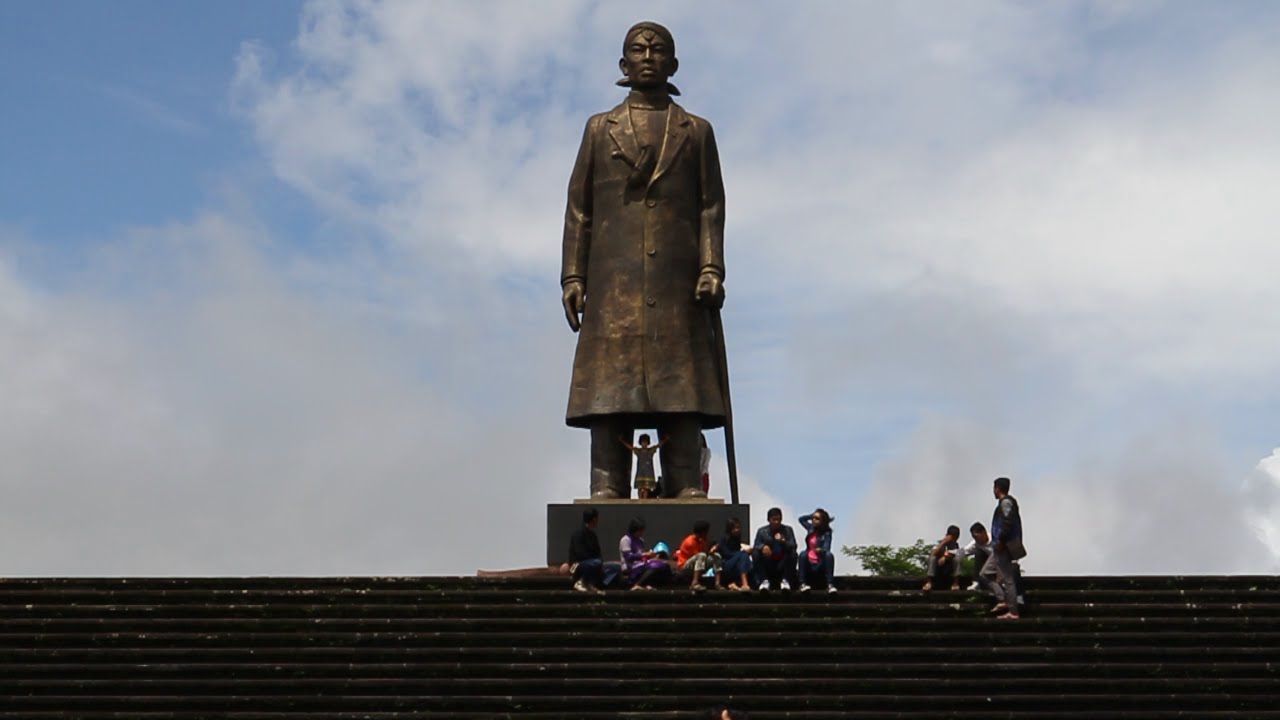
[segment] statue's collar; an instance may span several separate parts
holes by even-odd
[[[670,96],[664,93],[657,93],[647,94],[633,89],[628,95],[626,99],[626,103],[630,108],[637,109],[666,111],[672,103]]]

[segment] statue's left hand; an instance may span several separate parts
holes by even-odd
[[[567,322],[572,331],[577,333],[581,325],[581,316],[584,310],[585,298],[585,284],[579,280],[569,280],[563,284],[562,302]]]
[[[699,278],[695,292],[695,300],[702,305],[715,309],[720,309],[724,305],[725,295],[722,280],[718,274],[710,272],[703,272]]]

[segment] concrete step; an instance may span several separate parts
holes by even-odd
[[[1110,640],[1086,642],[1075,645],[1035,644],[1002,645],[997,649],[972,644],[972,640],[939,633],[930,643],[908,645],[852,643],[810,647],[773,645],[628,647],[627,662],[682,662],[732,664],[756,661],[786,664],[834,663],[856,659],[869,650],[884,662],[957,662],[962,649],[983,658],[984,663],[998,660],[1053,663],[1068,662],[1280,662],[1280,647],[1268,644],[1251,647],[1192,644],[1180,646],[1160,642],[1159,634],[1144,634],[1141,642],[1123,643]],[[172,647],[163,645],[112,647],[77,645],[62,647],[0,647],[0,662],[33,664],[90,663],[244,662],[343,662],[353,665],[392,662],[450,662],[460,666],[483,662],[589,662],[613,668],[619,661],[619,649],[614,643],[593,643],[582,638],[562,638],[566,641],[578,640],[579,644],[528,648],[500,644],[480,647],[378,646],[331,645],[306,647],[249,645]]]
[[[199,711],[213,713],[240,711],[306,713],[306,718],[317,712],[434,711],[507,713],[560,712],[572,717],[575,707],[596,712],[682,711],[691,707],[705,709],[724,703],[750,708],[754,717],[780,711],[817,710],[918,712],[947,708],[954,711],[1020,712],[1033,711],[1094,711],[1101,717],[1117,717],[1132,710],[1148,711],[1235,710],[1244,718],[1254,717],[1253,712],[1275,710],[1275,694],[1239,695],[1216,692],[1139,693],[1127,694],[1088,693],[952,693],[820,695],[795,690],[778,695],[753,695],[725,692],[722,688],[707,687],[698,695],[673,695],[660,692],[596,695],[578,692],[566,695],[335,695],[256,695],[224,693],[205,695],[134,695],[0,696],[0,707],[9,711],[72,710],[117,711]]]
[[[388,712],[368,711],[346,712],[318,711],[308,712],[306,720],[563,720],[566,716],[578,720],[708,720],[712,707],[697,710],[573,712],[570,716],[561,711],[543,712],[392,711]],[[914,711],[853,710],[780,710],[769,712],[756,712],[750,717],[769,720],[919,720],[923,717],[934,720],[1097,720],[1101,715],[1092,710],[959,711],[934,708],[926,716]],[[127,712],[99,711],[31,711],[9,712],[0,710],[0,720],[207,720],[211,715],[188,711],[149,711]],[[1132,720],[1238,720],[1245,715],[1233,710],[1131,710],[1125,708],[1106,714],[1107,719]],[[222,720],[298,720],[295,712],[225,711],[214,716]],[[1247,713],[1250,720],[1280,720],[1280,710],[1252,710]]]
[[[975,597],[956,597],[924,602],[917,599],[882,598],[879,602],[854,602],[809,598],[784,598],[777,602],[732,601],[715,594],[697,597],[685,596],[660,602],[631,602],[626,598],[575,595],[576,602],[551,603],[532,601],[515,603],[363,604],[228,603],[195,605],[30,603],[0,606],[0,623],[35,618],[54,620],[85,619],[227,619],[295,618],[338,619],[437,618],[566,619],[625,617],[638,618],[709,617],[718,619],[783,617],[792,618],[828,618],[897,615],[916,617],[984,612],[991,602]],[[1216,601],[1082,600],[1075,602],[1050,602],[1039,595],[1032,596],[1028,609],[1041,617],[1081,617],[1155,615],[1171,617],[1262,616],[1280,617],[1280,603],[1230,599]]]
[[[292,661],[252,662],[248,656],[244,662],[130,662],[119,659],[96,663],[78,662],[37,662],[0,664],[0,682],[28,678],[89,680],[161,678],[258,679],[280,678],[395,679],[459,678],[613,679],[619,668],[596,661],[570,662],[398,662],[375,662],[349,663]],[[984,665],[984,671],[1000,677],[1085,679],[1096,678],[1126,679],[1167,678],[1280,678],[1280,662],[1216,661],[1161,661],[1135,662],[1096,660],[1092,662],[995,662]],[[930,661],[846,662],[799,658],[786,662],[733,662],[734,673],[753,678],[811,678],[816,671],[831,678],[893,678],[966,677],[973,670],[967,663]],[[640,678],[713,677],[724,672],[724,662],[628,662],[627,671]]]
[[[751,710],[753,718],[899,718],[1280,718],[1280,578],[1028,578],[1029,615],[1018,623],[985,617],[986,603],[964,592],[918,593],[919,578],[840,578],[840,595],[689,594],[686,589],[587,596],[570,591],[564,577],[515,579],[431,578],[272,578],[0,579],[0,718],[225,718],[291,720],[323,718],[705,718],[712,706],[725,702]]]

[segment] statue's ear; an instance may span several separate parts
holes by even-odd
[[[678,71],[679,63],[678,59],[673,57],[671,60],[672,65],[671,76],[674,76]]]
[[[627,76],[626,63],[625,58],[620,58],[618,62],[620,71],[624,76]]]

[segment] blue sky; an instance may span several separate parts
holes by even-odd
[[[36,236],[64,242],[92,242],[106,231],[123,226],[158,222],[187,214],[215,193],[219,179],[255,157],[243,125],[230,114],[227,89],[230,61],[245,38],[256,38],[285,47],[297,29],[299,2],[189,4],[127,1],[117,2],[6,3],[0,10],[0,81],[6,97],[5,131],[0,146],[12,169],[0,176],[0,210],[7,223],[18,224]]]
[[[10,3],[0,6],[0,157],[0,358],[10,370],[0,385],[0,450],[12,463],[0,538],[34,547],[0,573],[458,572],[538,562],[543,505],[585,492],[586,436],[562,426],[573,341],[558,310],[557,269],[564,186],[585,117],[617,103],[616,54],[631,6],[593,3],[323,2]],[[1280,413],[1275,227],[1280,141],[1274,130],[1280,13],[1269,3],[874,4],[829,2],[794,8],[752,3],[656,3],[650,13],[676,32],[683,105],[715,124],[728,190],[728,324],[743,481],[758,510],[776,501],[792,513],[821,504],[838,516],[842,542],[904,542],[988,515],[990,477],[1006,473],[1037,520],[1039,572],[1208,571],[1220,560],[1197,540],[1166,554],[1164,526],[1229,526],[1236,572],[1274,570]],[[533,539],[496,553],[421,554],[436,530],[461,531],[476,514]],[[1103,543],[1128,543],[1136,552],[1114,558],[1056,540],[1081,525]]]

